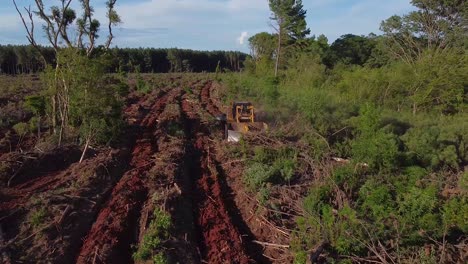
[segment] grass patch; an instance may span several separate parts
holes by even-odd
[[[33,227],[37,227],[41,226],[44,222],[47,215],[47,210],[44,208],[40,208],[40,209],[35,211],[31,213],[30,218],[30,222]]]

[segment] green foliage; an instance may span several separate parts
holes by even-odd
[[[352,149],[352,156],[355,162],[362,162],[368,164],[369,168],[374,171],[387,171],[392,170],[397,166],[398,147],[395,135],[392,134],[385,131],[380,128],[380,115],[374,107],[373,107],[367,105],[362,108],[360,116],[356,120],[356,139],[351,143]]]
[[[403,141],[408,149],[408,154],[426,167],[433,168],[439,168],[445,166],[453,168],[459,168],[461,164],[466,164],[468,161],[468,136],[467,132],[468,122],[465,115],[450,117],[435,117],[417,122],[414,127],[410,128],[406,134],[401,137]]]
[[[146,94],[150,92],[151,91],[151,87],[149,85],[142,77],[139,73],[137,73],[137,77],[136,90],[144,94]]]
[[[28,123],[25,123],[21,122],[16,124],[12,127],[15,132],[21,137],[25,136],[26,134],[30,133],[30,127]]]
[[[440,235],[439,215],[434,211],[437,207],[437,189],[433,186],[423,188],[415,187],[409,188],[407,192],[398,194],[398,206],[397,210],[400,216],[400,223],[406,227],[411,239],[419,237],[419,234],[414,233],[420,230],[423,230],[428,233],[433,233]]]
[[[244,182],[251,191],[257,191],[265,186],[266,183],[279,184],[289,182],[293,179],[294,173],[297,165],[297,154],[295,150],[287,148],[280,149],[278,150],[260,147],[256,147],[254,150],[254,156],[252,157],[252,161],[245,170],[244,178]]]
[[[152,260],[154,264],[167,264],[169,263],[166,256],[164,254],[160,253],[159,253],[154,256],[153,256]]]
[[[32,112],[36,115],[38,116],[42,116],[45,115],[46,111],[46,101],[44,97],[35,95],[36,96],[26,96],[25,102],[24,103],[24,107]]]
[[[373,51],[376,45],[376,40],[371,37],[358,36],[350,34],[342,36],[333,43],[328,50],[324,57],[324,62],[328,67],[332,67],[339,63],[347,65],[358,65],[362,66],[367,63],[370,58]]]
[[[122,95],[126,93],[124,86],[119,79],[115,79],[105,74],[106,62],[105,58],[101,57],[95,58],[89,58],[74,49],[62,49],[58,55],[59,60],[68,62],[60,68],[59,77],[63,82],[58,82],[68,98],[69,124],[79,130],[82,141],[83,142],[91,138],[93,142],[102,143],[107,143],[117,138],[120,134],[121,129],[123,125],[122,113],[123,101]],[[53,82],[55,79],[56,70],[49,67],[44,76],[46,82]],[[48,91],[53,94],[56,91]]]
[[[332,194],[332,189],[330,184],[324,183],[317,183],[316,185],[312,186],[307,197],[304,200],[304,209],[308,214],[313,215],[319,215],[325,205],[328,204]]]
[[[350,159],[350,164],[343,166],[328,163],[323,168],[323,177],[312,181],[310,190],[303,203],[304,214],[296,219],[296,228],[292,234],[291,245],[297,263],[304,263],[307,256],[305,252],[324,241],[329,242],[331,254],[373,257],[384,248],[395,262],[437,263],[442,261],[439,249],[426,256],[423,249],[424,245],[453,243],[466,236],[468,177],[466,172],[468,147],[467,112],[468,57],[466,53],[466,29],[461,26],[466,18],[466,4],[462,1],[412,0],[417,9],[404,17],[391,17],[382,24],[383,36],[364,36],[345,35],[331,45],[314,37],[295,42],[288,37],[261,33],[251,38],[251,46],[254,52],[253,58],[247,61],[245,73],[221,76],[227,88],[228,99],[250,99],[271,113],[274,122],[291,124],[291,119],[301,120],[301,125],[293,135],[298,141],[313,148],[308,154],[323,162],[327,162],[327,157],[334,156]],[[243,151],[245,158],[252,160],[247,164],[244,180],[250,189],[262,192],[278,180],[287,181],[293,158],[283,159],[267,148],[256,148],[251,159],[247,148]],[[281,66],[278,78],[271,79],[277,40],[284,41],[279,53]],[[274,19],[281,18],[282,13],[292,1],[270,1]],[[294,42],[300,47],[287,47]]]
[[[463,232],[468,232],[468,222],[465,220],[468,219],[468,200],[466,196],[462,197],[458,197],[452,198],[445,202],[442,208],[442,217],[444,228],[453,229],[459,229]]]
[[[251,165],[245,170],[243,180],[244,178],[244,182],[248,188],[252,191],[254,191],[261,187],[267,182],[268,182],[270,177],[271,177],[269,166],[264,164],[258,163],[254,163]]]
[[[460,178],[458,182],[458,186],[460,189],[464,194],[468,194],[468,171],[462,172]]]
[[[391,187],[383,183],[379,182],[374,179],[369,179],[362,186],[359,190],[359,200],[361,200],[360,210],[367,216],[369,212],[377,225],[382,221],[388,219],[395,211],[396,206]]]
[[[44,224],[45,219],[47,215],[47,211],[45,208],[41,208],[38,210],[36,210],[31,213],[29,221],[33,227],[38,227]]]
[[[160,252],[155,254],[154,255],[154,251],[161,250],[162,245],[169,235],[169,229],[171,226],[171,218],[169,214],[165,212],[158,208],[156,208],[153,213],[153,219],[150,224],[137,251],[133,255],[133,259],[139,261],[152,259],[154,263],[167,263],[164,254]]]

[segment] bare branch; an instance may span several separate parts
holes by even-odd
[[[43,60],[44,64],[44,67],[47,63],[47,62],[43,53],[38,44],[36,43],[34,35],[34,31],[35,27],[34,26],[33,13],[30,6],[28,8],[24,7],[25,10],[29,18],[30,22],[30,26],[29,28],[24,18],[17,5],[15,0],[13,0],[13,1],[15,8],[19,15],[26,30],[27,34],[27,38],[29,42],[39,53]]]
[[[115,3],[116,5],[117,0],[110,0],[107,2],[108,8],[108,14],[107,12],[108,20],[108,27],[109,33],[108,38],[105,45],[105,49],[108,50],[111,44],[114,37],[112,30],[112,26],[121,23],[120,18],[117,14],[114,9]]]

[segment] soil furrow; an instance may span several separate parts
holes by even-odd
[[[192,140],[192,179],[195,183],[193,187],[194,207],[194,213],[199,236],[199,246],[202,252],[202,256],[203,260],[209,263],[248,263],[252,261],[246,253],[242,237],[228,213],[224,200],[221,186],[216,168],[210,156],[210,149],[207,131],[201,127],[200,120],[194,111],[195,107],[187,100],[184,100],[182,104],[183,111],[189,123],[190,136]]]
[[[100,212],[97,218],[84,242],[77,259],[77,263],[132,263],[132,252],[131,245],[137,243],[139,227],[138,229],[138,222],[144,202],[147,198],[148,191],[147,176],[147,172],[155,162],[154,153],[157,152],[157,140],[154,136],[158,121],[158,118],[168,103],[173,100],[179,91],[172,90],[155,101],[151,108],[145,115],[139,124],[140,135],[137,139],[131,155],[130,165],[131,169],[127,171],[112,192],[109,202]],[[136,108],[140,109],[141,105]]]

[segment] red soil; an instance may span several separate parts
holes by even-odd
[[[0,218],[5,217],[6,222],[0,222],[2,226],[17,226],[6,232],[6,240],[12,242],[6,247],[7,256],[10,252],[13,262],[21,259],[22,251],[27,252],[31,262],[44,261],[59,263],[61,259],[68,262],[87,263],[132,263],[133,245],[138,245],[147,224],[150,196],[156,192],[169,196],[163,192],[178,181],[184,190],[178,188],[178,193],[191,202],[193,219],[194,244],[186,244],[200,249],[200,255],[194,254],[190,263],[251,263],[259,260],[248,248],[250,241],[243,241],[244,233],[238,218],[232,216],[233,202],[229,200],[225,184],[215,159],[214,140],[221,139],[217,134],[211,134],[209,126],[211,121],[204,115],[216,116],[222,114],[211,95],[212,82],[191,82],[195,99],[187,95],[179,88],[166,91],[158,91],[145,95],[131,94],[128,99],[129,104],[123,112],[130,128],[122,150],[125,154],[106,157],[101,153],[99,158],[88,159],[80,165],[75,160],[65,166],[55,167],[40,161],[38,166],[46,168],[42,173],[26,168],[12,187],[1,189]],[[52,220],[52,228],[44,229],[45,238],[36,235],[25,217],[29,207],[33,207],[32,196],[45,194],[46,205],[62,205]],[[159,177],[155,182],[151,170],[155,169],[175,174],[182,165],[172,162],[189,163],[188,176]],[[174,105],[180,107],[178,120],[171,121],[170,114]],[[7,218],[19,207],[26,209],[19,219]],[[168,131],[177,130],[179,122],[185,128],[182,134],[168,135]],[[56,195],[61,188],[67,189],[67,196]],[[17,227],[24,220],[24,233]],[[175,226],[174,229],[184,230],[186,236],[191,231]],[[17,236],[28,238],[32,242],[16,239]],[[108,166],[121,166],[121,170],[108,168]],[[115,165],[110,159],[120,159],[115,163],[125,163]],[[184,219],[175,219],[174,223],[182,223]],[[79,172],[92,167],[92,172]],[[177,135],[182,138],[171,141]],[[176,217],[186,213],[178,214],[171,212]],[[187,142],[180,146],[176,142]],[[27,248],[34,245],[34,251]],[[176,211],[181,208],[169,208]],[[0,238],[0,250],[3,242]]]

